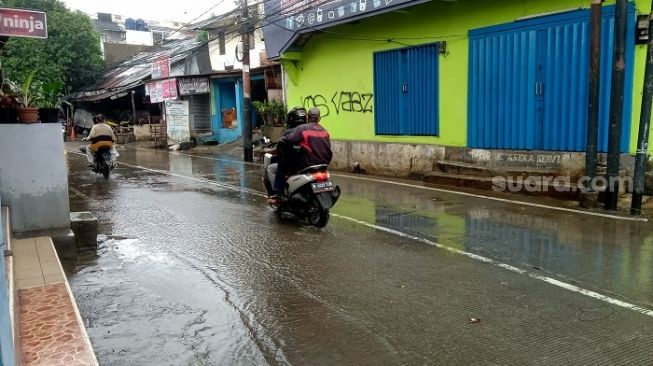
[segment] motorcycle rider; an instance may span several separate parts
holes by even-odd
[[[319,108],[315,107],[312,107],[308,112],[307,119],[309,124],[310,123],[319,123],[321,119],[320,111]]]
[[[276,194],[270,197],[273,202],[283,198],[286,176],[292,175],[308,167],[316,165],[329,164],[332,158],[332,153],[329,133],[319,124],[320,118],[320,112],[318,108],[312,108],[307,115],[305,109],[295,107],[288,114],[288,124],[291,128],[284,133],[277,143],[277,152],[280,159],[276,167],[271,164],[268,171],[274,173],[275,179],[273,187]]]
[[[116,159],[119,155],[114,144],[116,138],[112,128],[106,123],[103,115],[99,114],[93,118],[94,125],[89,134],[83,141],[91,141],[91,144],[86,146],[86,156],[89,163],[89,167],[94,167],[95,163],[95,153],[102,147],[110,147],[110,149],[113,164],[115,164]]]

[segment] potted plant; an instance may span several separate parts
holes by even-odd
[[[63,94],[61,92],[65,83],[58,81],[57,82],[47,83],[42,86],[42,98],[41,98],[39,114],[41,122],[46,123],[59,123],[59,114],[62,103]]]
[[[267,125],[268,124],[269,108],[267,101],[253,101],[252,104],[253,108],[255,109],[262,119],[265,125]]]
[[[18,90],[17,100],[20,105],[18,109],[19,120],[24,123],[34,123],[39,121],[39,110],[37,104],[40,100],[42,94],[41,89],[41,84],[35,81],[36,69],[28,74]]]
[[[271,105],[270,110],[271,108],[271,114],[273,118],[273,122],[275,126],[282,126],[283,124],[283,120],[286,113],[286,106],[281,102],[274,101],[270,103]]]
[[[17,100],[17,96],[14,92],[15,88],[15,84],[9,81],[7,81],[0,85],[0,123],[18,123],[18,113],[17,108],[19,104]]]

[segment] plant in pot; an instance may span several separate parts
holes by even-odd
[[[19,103],[18,113],[20,121],[24,123],[34,123],[39,121],[39,109],[37,106],[41,100],[42,94],[42,85],[35,80],[36,70],[28,73],[23,82],[19,87],[17,91],[17,100]]]
[[[267,101],[253,101],[252,104],[253,107],[257,112],[260,116],[262,120],[265,125],[268,125],[269,107]]]
[[[46,123],[59,123],[59,114],[63,101],[63,97],[62,90],[64,86],[64,82],[58,81],[55,82],[43,84],[42,89],[42,98],[41,98],[39,114],[41,122]]]
[[[272,101],[274,102],[271,102],[271,113],[273,117],[273,122],[275,126],[282,126],[283,124],[284,117],[286,113],[286,106],[281,102]]]
[[[16,94],[14,91],[16,88],[14,83],[10,81],[6,81],[0,85],[0,123],[18,123],[18,113],[17,109],[19,105]]]

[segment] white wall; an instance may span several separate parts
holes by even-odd
[[[219,44],[218,39],[214,40],[209,43],[209,52],[212,68],[215,71],[222,71],[226,70],[225,66],[233,65],[234,69],[238,70],[242,69],[242,62],[236,61],[236,49],[242,37],[227,36],[225,40],[225,55],[220,55]],[[255,68],[260,67],[260,53],[265,51],[265,44],[262,40],[262,34],[258,30],[255,37],[255,48],[250,51],[250,68]]]
[[[70,228],[70,216],[68,186],[68,173],[65,159],[63,137],[60,123],[38,124],[0,124],[0,195],[2,203],[10,206],[12,225],[15,232],[19,232],[65,228]]]
[[[153,37],[151,31],[144,31],[126,30],[126,41],[125,43],[133,45],[142,45],[153,46]]]

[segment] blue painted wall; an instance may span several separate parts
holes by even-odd
[[[15,357],[12,339],[11,320],[9,310],[9,298],[4,263],[0,263],[0,366],[15,366]],[[0,252],[4,257],[4,252],[6,249],[6,243],[3,236],[3,231],[1,222],[3,222],[2,213],[0,210]]]
[[[242,124],[244,113],[243,106],[242,83],[240,78],[226,78],[224,79],[216,79],[212,80],[213,104],[212,113],[212,128],[219,143],[226,143],[238,140],[242,135]],[[233,108],[236,108],[237,113],[238,127],[233,129],[229,128],[223,128],[222,117],[222,111]]]
[[[234,87],[234,81],[233,80],[226,82],[218,82],[219,94],[219,99],[220,111],[221,111],[237,107],[236,106],[236,99]]]

